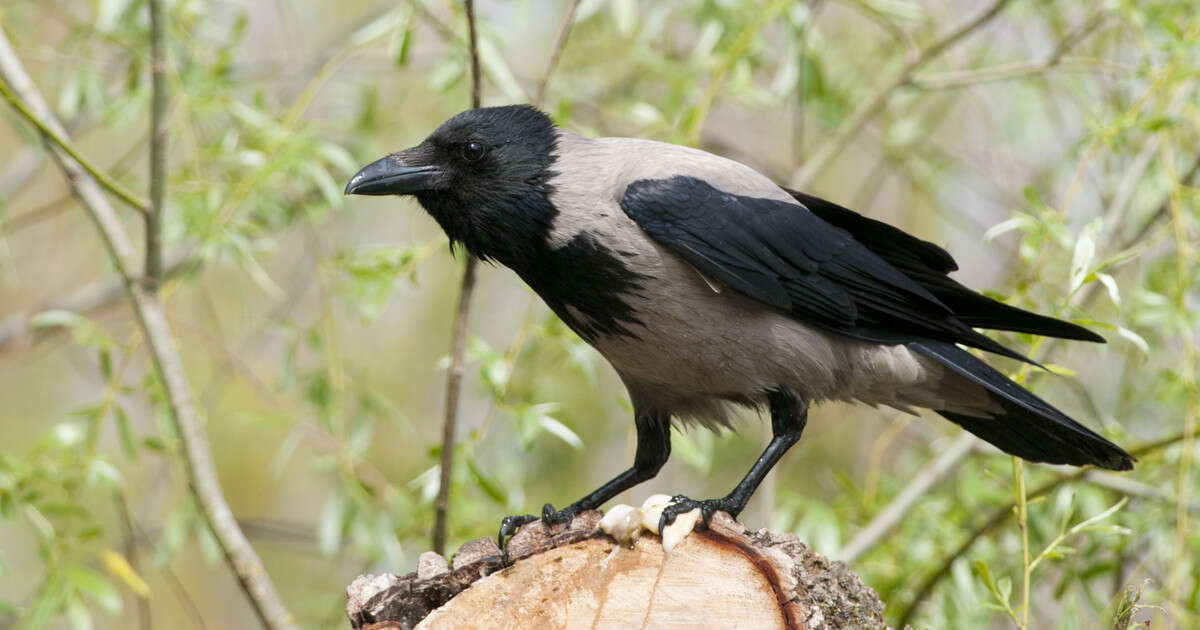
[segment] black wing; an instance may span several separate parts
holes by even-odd
[[[946,275],[958,268],[951,255],[935,244],[919,239],[885,223],[871,219],[838,205],[798,191],[786,190],[798,201],[827,223],[848,231],[856,240],[926,289],[954,312],[959,320],[971,327],[1029,333],[1047,336],[1104,343],[1104,338],[1080,326],[1013,307],[980,294],[962,285]]]
[[[725,193],[694,177],[676,176],[669,179],[636,181],[628,186],[621,200],[622,209],[654,239],[680,255],[703,273],[748,296],[787,311],[805,321],[859,339],[891,344],[930,339],[963,344],[1023,360],[1029,360],[973,330],[942,299],[855,239],[850,232],[825,221],[795,203]],[[915,262],[930,256],[941,269],[953,264],[947,253],[927,243],[925,248],[910,254],[896,245],[896,256],[912,256]]]

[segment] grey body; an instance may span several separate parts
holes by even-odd
[[[645,277],[640,290],[621,297],[636,310],[638,323],[628,326],[631,334],[598,335],[591,341],[624,380],[635,403],[708,425],[727,422],[727,402],[763,403],[767,391],[784,387],[810,404],[828,400],[855,401],[907,410],[911,406],[954,410],[973,415],[985,415],[990,405],[986,391],[902,345],[885,345],[861,341],[812,327],[787,314],[719,285],[668,249],[652,240],[619,206],[629,182],[686,175],[705,180],[725,192],[788,202],[807,213],[788,193],[761,174],[745,165],[695,149],[640,139],[616,138],[589,139],[560,130],[550,198],[558,212],[551,227],[551,246],[566,244],[581,232],[591,233],[621,255],[625,266]]]

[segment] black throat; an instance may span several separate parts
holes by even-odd
[[[522,139],[521,161],[502,163],[503,173],[497,177],[465,179],[449,189],[417,193],[419,202],[443,228],[454,246],[461,246],[481,260],[497,262],[514,270],[569,327],[591,342],[601,335],[631,334],[629,326],[639,322],[627,299],[640,291],[644,277],[630,269],[616,252],[606,246],[598,233],[582,231],[564,245],[553,246],[548,239],[559,211],[550,200],[555,174],[557,131],[551,126]]]

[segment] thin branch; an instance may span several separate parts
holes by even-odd
[[[1095,485],[1129,496],[1162,503],[1174,506],[1177,500],[1175,495],[1162,488],[1153,486],[1127,477],[1100,470],[1090,470],[1085,477],[1086,482]],[[1185,505],[1187,510],[1193,512],[1200,512],[1200,502],[1190,502]]]
[[[1011,502],[998,508],[955,549],[921,584],[912,600],[900,615],[897,627],[904,627],[911,623],[913,617],[920,606],[929,596],[937,584],[949,574],[954,563],[965,554],[981,538],[996,529],[1015,513],[1015,502]],[[1048,494],[1062,485],[1075,482],[1085,478],[1089,473],[1094,472],[1092,468],[1081,468],[1071,473],[1062,475],[1028,492],[1026,500],[1032,500]],[[1182,432],[1129,451],[1136,457],[1143,457],[1181,442],[1185,436]]]
[[[114,495],[114,500],[117,513],[121,525],[123,544],[123,553],[133,570],[140,574],[139,549],[137,534],[135,531],[131,512],[123,492],[118,490]],[[149,630],[151,626],[151,613],[148,598],[137,593],[137,611],[138,627],[142,630]]]
[[[167,128],[166,124],[167,90],[165,75],[165,30],[162,0],[149,0],[152,95],[152,106],[150,126],[149,191],[151,204],[146,208],[144,282],[145,290],[156,293],[161,284],[163,272],[162,241],[162,221],[166,175],[166,156]]]
[[[443,425],[440,458],[440,475],[438,492],[435,502],[435,522],[431,537],[433,551],[444,555],[448,516],[449,494],[452,478],[453,460],[460,391],[465,369],[465,351],[470,307],[476,282],[477,259],[468,252],[460,286],[458,302],[452,333],[450,364],[446,380]],[[471,106],[478,109],[481,105],[480,67],[475,13],[473,0],[464,0],[469,39],[469,51],[471,62]]]
[[[349,470],[358,482],[380,501],[382,505],[387,505],[390,498],[396,494],[395,488],[383,473],[368,460],[347,456],[348,447],[320,426],[310,422],[303,422],[295,426],[303,431],[309,443],[316,452],[345,461]]]
[[[903,65],[901,69],[842,124],[831,140],[818,149],[793,178],[793,187],[803,189],[841,153],[867,124],[885,108],[895,90],[911,83],[913,74],[918,69],[935,58],[965,37],[989,22],[1000,13],[1011,0],[994,0],[987,9],[977,17],[960,26],[923,49]]]
[[[165,563],[157,569],[181,603],[194,624],[201,630],[207,630],[207,626],[199,607],[190,595],[188,590],[176,574],[171,568],[169,563]],[[154,542],[151,537],[137,521],[130,510],[126,508],[126,515],[131,530],[140,544],[150,548],[154,548]]]
[[[471,108],[481,108],[481,68],[479,60],[477,28],[474,6],[474,0],[464,0],[465,10],[468,28],[468,41],[471,64]]]
[[[0,82],[0,93],[20,115],[37,128],[45,140],[53,144],[56,149],[60,151],[80,166],[80,170],[87,174],[99,184],[131,207],[143,214],[147,212],[148,203],[110,177],[86,158],[67,140],[60,124],[49,116],[39,117],[17,94],[24,91],[24,84],[13,84],[7,79]]]
[[[534,106],[539,108],[544,104],[546,91],[550,79],[559,61],[574,23],[580,0],[571,0],[559,29],[551,55],[541,79],[538,84],[534,99]]]
[[[911,82],[914,87],[929,90],[943,90],[993,82],[1004,81],[1039,75],[1057,68],[1070,69],[1081,69],[1104,68],[1112,63],[1101,59],[1077,58],[1069,59],[1065,56],[1080,43],[1097,30],[1111,14],[1108,10],[1097,13],[1062,39],[1047,58],[1039,62],[1013,63],[975,70],[955,71],[928,77],[913,77]]]
[[[958,465],[973,449],[976,439],[971,433],[963,432],[940,456],[929,462],[895,498],[864,528],[840,550],[835,559],[851,564],[884,539],[896,528],[919,499],[954,471]]]
[[[92,313],[113,305],[125,299],[127,295],[122,278],[100,280],[84,286],[59,299],[45,303],[30,313],[16,313],[0,322],[0,352],[6,351],[15,345],[20,346],[19,341],[34,332],[32,318],[34,314],[47,310],[63,310],[81,314]],[[195,261],[182,251],[169,255],[164,276],[170,278],[192,268]],[[66,330],[61,327],[55,327],[47,330],[47,335],[57,334]],[[140,281],[140,277],[133,280]]]
[[[1070,71],[1105,70],[1122,71],[1124,68],[1116,68],[1107,60],[1082,57],[1074,57],[1053,61],[1033,62],[1006,64],[975,70],[948,72],[932,76],[914,78],[912,82],[915,87],[929,91],[948,90],[984,84],[1016,80],[1039,76],[1054,70]]]
[[[453,28],[440,18],[429,10],[429,8],[420,0],[410,0],[409,3],[416,12],[437,31],[442,38],[448,42],[453,43],[462,43],[461,36],[455,32]],[[474,35],[472,34],[471,50],[474,50]],[[473,25],[473,19],[468,18]]]
[[[13,196],[27,184],[40,172],[45,152],[35,147],[31,147],[24,150],[8,163],[8,167],[0,177],[0,197],[10,201]]]
[[[20,214],[0,220],[0,233],[11,235],[20,230],[35,226],[60,214],[68,209],[69,202],[74,200],[73,190],[68,186],[65,192],[57,198],[30,209]],[[31,155],[37,158],[33,163],[40,171],[41,159],[47,154],[42,147],[30,147],[16,160],[13,168],[0,179],[0,198],[11,199],[29,180],[20,180],[22,165]],[[129,149],[108,168],[108,173],[115,179],[125,175],[133,158],[142,155],[146,137],[142,137],[131,143]],[[70,123],[63,123],[67,134],[72,134],[72,129]],[[38,172],[35,171],[29,175],[29,179]]]
[[[54,142],[50,148],[55,159],[66,174],[88,215],[93,221],[129,296],[161,382],[170,413],[180,437],[188,485],[229,564],[263,624],[273,630],[295,628],[294,620],[282,603],[260,560],[239,528],[220,488],[209,445],[193,403],[183,364],[175,346],[163,305],[155,294],[146,292],[132,274],[134,249],[115,212],[95,178],[67,149],[68,142]],[[5,89],[10,100],[45,123],[42,130],[63,138],[65,134],[13,51],[4,30],[0,26],[0,77],[12,90]]]

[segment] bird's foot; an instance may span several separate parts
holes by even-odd
[[[672,498],[670,505],[664,508],[659,520],[658,527],[658,532],[664,532],[667,526],[674,522],[677,516],[684,514],[696,509],[700,509],[702,525],[707,528],[712,517],[717,511],[725,512],[735,519],[742,507],[732,497],[725,497],[717,499],[695,500],[682,495],[677,495]]]
[[[504,518],[501,523],[497,541],[500,549],[504,550],[507,539],[512,536],[524,525],[540,519],[547,527],[569,524],[582,510],[574,504],[557,511],[550,503],[545,503],[541,516],[533,515],[511,515]]]

